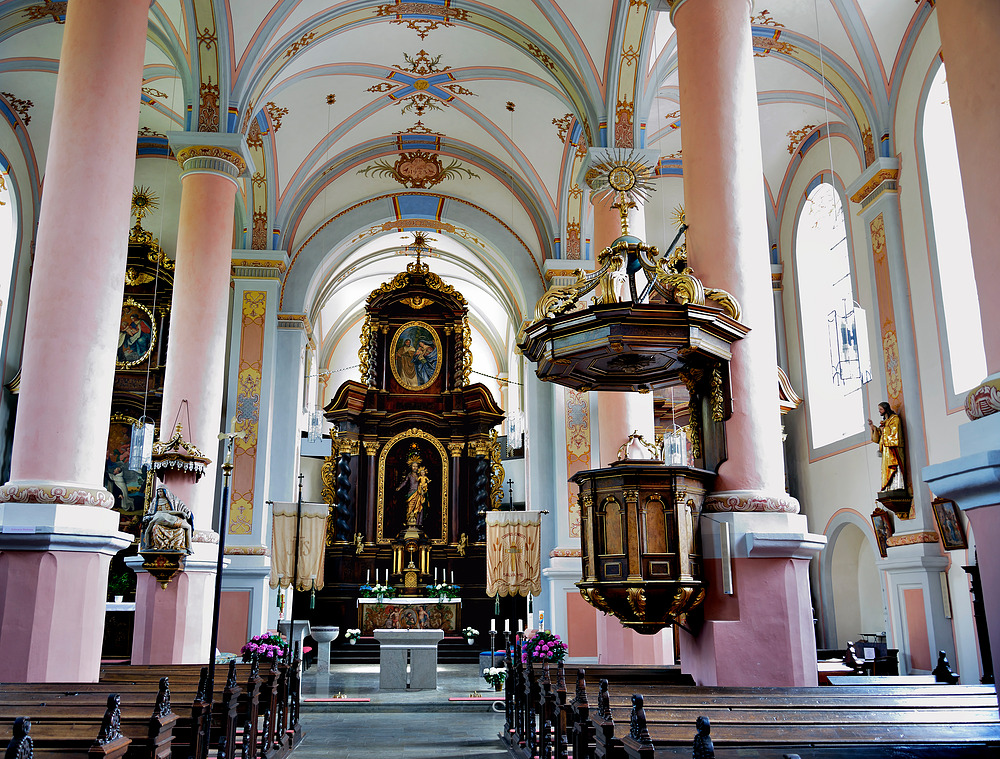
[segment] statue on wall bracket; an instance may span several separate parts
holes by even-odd
[[[905,458],[904,430],[901,417],[894,411],[888,401],[879,403],[878,408],[881,421],[877,426],[869,417],[868,422],[872,441],[878,445],[878,454],[881,460],[881,478],[877,501],[903,519],[912,518],[912,495],[907,485]]]

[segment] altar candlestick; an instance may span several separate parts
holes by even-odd
[[[539,631],[545,631],[544,618],[544,611],[540,609],[539,614]]]
[[[510,621],[509,619],[505,619],[505,627],[504,632],[508,634],[510,633]]]

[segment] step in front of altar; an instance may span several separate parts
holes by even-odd
[[[331,647],[331,663],[379,664],[379,645],[373,637],[361,637],[355,645],[335,642]],[[443,639],[438,645],[438,662],[442,664],[473,664],[478,665],[480,652],[483,648],[482,644],[469,646],[463,637],[450,636]],[[488,650],[489,644],[487,639],[484,646]]]

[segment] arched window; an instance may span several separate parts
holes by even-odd
[[[930,226],[936,257],[940,301],[943,307],[946,363],[950,370],[951,393],[959,394],[971,389],[987,375],[978,294],[972,285],[974,278],[966,212],[944,66],[938,68],[928,91],[923,112],[923,155],[930,209]]]
[[[0,154],[0,342],[5,330],[7,314],[9,310],[9,301],[14,258],[17,235],[14,198],[10,190],[11,182],[6,170],[6,160]]]
[[[871,377],[864,313],[854,302],[848,241],[841,198],[833,185],[817,179],[810,187],[798,220],[796,234],[796,265],[807,406],[813,447],[817,448],[837,442],[864,430],[861,385]]]

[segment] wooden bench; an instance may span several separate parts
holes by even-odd
[[[153,704],[122,706],[120,693],[83,692],[19,693],[5,687],[0,707],[0,741],[21,744],[30,736],[35,753],[57,756],[87,756],[120,757],[148,757],[155,759],[170,759],[172,731],[178,717],[170,709],[169,698],[164,698],[166,684],[162,684]],[[26,714],[40,715],[32,721]]]
[[[513,757],[559,759],[572,755],[573,759],[690,756],[697,718],[705,715],[716,728],[713,737],[722,754],[775,757],[798,750],[811,757],[843,749],[843,756],[865,756],[875,750],[889,756],[898,751],[911,751],[911,756],[986,756],[995,748],[1000,756],[1000,728],[996,692],[992,686],[866,684],[808,688],[713,688],[652,683],[636,684],[644,675],[625,666],[614,672],[602,667],[602,674],[618,674],[613,688],[604,677],[594,698],[591,669],[578,671],[574,690],[567,691],[563,668],[543,668],[541,677],[535,677],[534,670],[508,661],[507,723],[503,737]],[[632,694],[642,692],[641,705],[648,745],[631,736],[634,729]]]
[[[221,683],[215,684],[215,694],[207,693],[207,668],[199,665],[114,665],[102,669],[99,683],[7,684],[0,686],[0,740],[13,740],[15,718],[27,716],[34,725],[30,735],[35,751],[59,753],[60,746],[72,755],[90,753],[97,731],[88,727],[93,720],[100,726],[109,692],[117,693],[121,701],[118,719],[123,729],[129,756],[154,756],[158,759],[202,757],[209,753],[203,738],[210,725],[211,747],[230,757],[238,755],[274,759],[285,756],[303,737],[299,719],[300,688],[297,658],[290,664],[276,664],[261,674],[255,664],[241,665],[231,664]],[[172,718],[154,730],[149,717],[162,698],[165,688],[168,707],[171,702],[178,713],[170,712]]]

